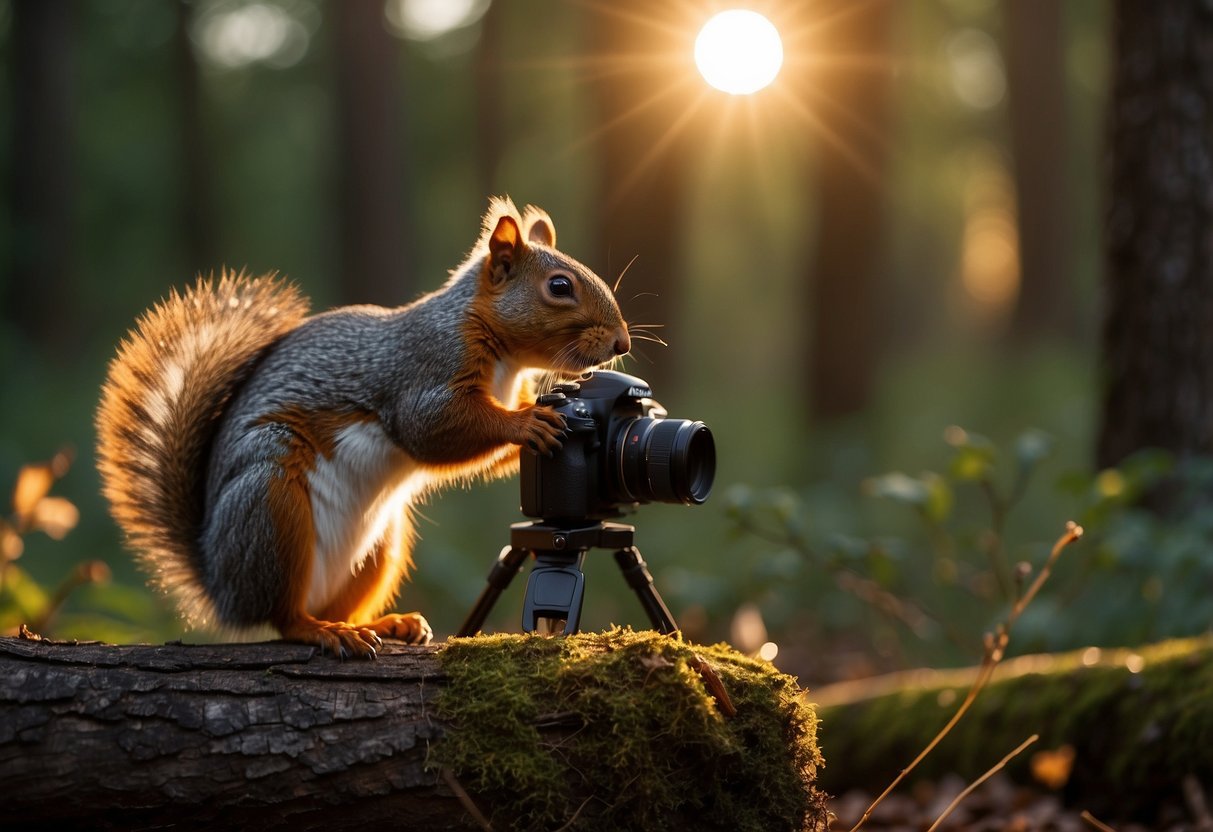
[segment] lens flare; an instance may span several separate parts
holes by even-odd
[[[696,40],[694,54],[696,65],[708,84],[724,92],[736,95],[747,95],[757,92],[772,83],[778,74],[783,61],[783,47],[778,31],[766,17],[750,10],[734,9],[715,14],[702,28]]]

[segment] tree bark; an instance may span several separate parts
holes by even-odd
[[[445,682],[433,647],[386,646],[376,662],[343,662],[319,655],[310,647],[281,643],[204,646],[123,646],[63,643],[0,638],[0,778],[5,828],[140,829],[157,827],[319,830],[385,828],[388,823],[421,829],[469,828],[463,805],[425,766],[428,743],[442,734],[442,726],[431,718],[432,701]]]
[[[1213,233],[1213,106],[1213,15],[1206,7],[1183,0],[1145,4],[1120,0],[1116,3],[1114,76],[1109,120],[1110,192],[1106,226],[1105,318],[1103,332],[1104,396],[1096,456],[1099,466],[1115,465],[1140,447],[1160,447],[1182,456],[1213,453]]]

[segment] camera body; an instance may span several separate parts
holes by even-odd
[[[552,392],[540,396],[537,403],[552,407],[567,419],[563,447],[550,457],[524,452],[521,456],[521,509],[524,515],[558,526],[620,517],[628,509],[646,502],[702,504],[711,491],[715,470],[715,446],[711,433],[703,422],[666,418],[666,412],[654,399],[646,381],[620,372],[599,370],[577,383],[557,385]]]

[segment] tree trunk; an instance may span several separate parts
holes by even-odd
[[[0,310],[37,350],[67,361],[76,356],[82,330],[70,286],[73,249],[72,203],[74,193],[72,111],[72,27],[75,8],[68,0],[18,0],[12,4],[11,32],[9,36],[12,107],[8,129],[11,143],[10,208],[13,235],[6,286],[0,286]]]
[[[382,3],[364,2],[333,3],[337,72],[339,160],[338,177],[341,242],[341,294],[344,302],[396,305],[412,300],[415,277],[406,266],[411,234],[403,194],[405,181],[400,52],[400,44],[385,28]]]
[[[1107,271],[1103,346],[1104,396],[1096,459],[1101,467],[1114,465],[1140,447],[1161,447],[1182,455],[1213,453],[1213,233],[1213,106],[1213,15],[1204,6],[1183,0],[1170,0],[1149,4],[1120,0],[1116,3],[1114,80],[1110,104],[1110,198],[1106,226]]]
[[[1075,308],[1073,281],[1069,268],[1072,236],[1067,175],[1067,116],[1062,28],[1063,4],[1050,0],[1017,0],[1006,5],[1008,82],[1020,245],[1021,281],[1010,333],[1021,341],[1042,335],[1063,336],[1074,331],[1073,315]]]
[[[680,218],[682,214],[692,117],[682,89],[672,86],[670,69],[661,59],[670,37],[652,3],[641,0],[617,0],[611,4],[591,6],[588,17],[596,57],[603,63],[602,74],[594,83],[597,105],[601,188],[596,236],[604,246],[599,256],[600,272],[609,285],[627,268],[618,296],[628,322],[666,327],[655,331],[675,345],[679,342],[675,312],[680,282]],[[660,390],[673,376],[671,362],[651,344],[635,344],[643,358],[632,369]]]
[[[189,35],[194,5],[183,0],[176,0],[176,22],[173,47],[180,119],[180,164],[184,180],[181,215],[182,231],[190,274],[206,274],[216,267],[218,253],[212,183],[214,174],[207,138],[207,121],[203,114],[203,96],[196,57]]]
[[[831,103],[821,118],[831,136],[817,141],[816,184],[821,207],[815,252],[809,267],[813,291],[808,363],[811,413],[827,420],[855,413],[867,406],[874,381],[880,343],[880,256],[884,229],[884,177],[891,131],[889,45],[894,5],[888,0],[878,0],[857,6],[836,0],[827,14],[814,5],[815,13],[832,22],[820,35],[838,61],[824,59],[815,71],[798,80],[816,101]]]
[[[502,71],[502,32],[504,8],[502,3],[492,3],[482,18],[480,36],[476,47],[474,68],[476,129],[475,141],[477,180],[485,197],[497,193],[497,171],[501,161],[503,140],[503,116],[502,97],[505,91],[499,81]]]
[[[0,779],[6,828],[46,825],[58,829],[139,829],[173,825],[179,828],[242,828],[308,830],[366,829],[400,824],[419,829],[467,828],[462,805],[425,766],[428,742],[442,734],[442,726],[430,718],[431,702],[445,681],[433,648],[387,646],[375,663],[345,662],[318,656],[313,648],[282,643],[205,646],[124,646],[46,642],[0,638]]]

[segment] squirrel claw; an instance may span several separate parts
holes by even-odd
[[[564,415],[556,412],[547,406],[534,406],[523,412],[524,421],[521,427],[522,436],[516,441],[537,453],[550,458],[563,446],[562,438],[567,428],[567,421]]]
[[[403,614],[388,614],[366,625],[368,629],[379,636],[395,639],[412,644],[428,644],[434,635],[432,629],[424,617],[417,612]]]
[[[358,627],[345,622],[332,622],[315,619],[309,616],[288,626],[279,628],[284,639],[312,644],[318,646],[322,653],[326,652],[341,660],[357,657],[372,659],[377,657],[376,648],[382,646],[382,642],[374,630],[366,627]]]

